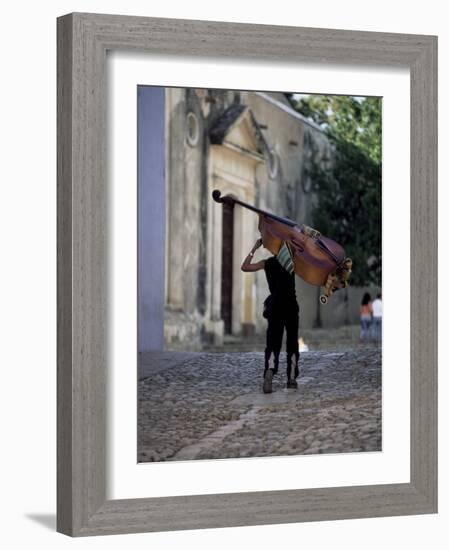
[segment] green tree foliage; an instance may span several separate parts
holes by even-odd
[[[330,138],[334,152],[330,163],[322,163],[319,154],[315,153],[310,170],[310,174],[316,196],[316,202],[313,215],[314,224],[323,234],[327,235],[343,245],[347,254],[353,261],[353,271],[350,282],[355,285],[381,284],[381,98],[358,98],[346,96],[309,96],[296,101],[291,98],[296,110],[322,127]]]

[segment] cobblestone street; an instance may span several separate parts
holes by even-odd
[[[273,393],[265,395],[262,391],[263,352],[232,353],[186,353],[178,352],[145,354],[140,360],[138,396],[138,462],[174,460],[203,459],[369,451],[381,451],[381,349],[374,347],[332,352],[324,351],[305,352],[301,354],[301,370],[298,390],[286,389],[285,354],[281,354],[279,373],[273,380]]]

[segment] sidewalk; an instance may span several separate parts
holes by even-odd
[[[286,390],[285,355],[281,355],[279,374],[273,380],[273,394],[263,395],[262,390],[263,352],[216,353],[179,353],[173,352],[145,354],[141,357],[139,372],[138,401],[138,461],[182,460],[371,451],[381,451],[381,349],[374,347],[337,351],[314,351],[301,353],[301,371],[298,390]]]

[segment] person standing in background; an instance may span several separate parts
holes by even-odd
[[[382,338],[382,307],[381,294],[379,293],[374,301],[373,300],[372,306],[373,322],[372,326],[373,332],[373,340],[377,342],[381,342]]]
[[[369,339],[372,320],[372,307],[371,298],[370,294],[366,292],[363,297],[361,302],[360,311],[360,341],[368,341]]]

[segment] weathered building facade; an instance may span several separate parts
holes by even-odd
[[[243,201],[305,223],[311,223],[311,196],[306,166],[313,149],[321,151],[323,158],[330,155],[330,147],[325,135],[294,111],[283,94],[216,90],[171,88],[166,90],[166,127],[167,237],[165,339],[167,343],[183,341],[194,347],[202,340],[211,340],[219,345],[225,333],[244,334],[262,330],[264,321],[260,314],[262,302],[268,293],[263,273],[245,274],[240,269],[242,260],[258,237],[257,215],[241,207],[225,208],[211,200],[212,190],[219,189],[223,194],[232,193]]]
[[[266,322],[261,315],[262,304],[268,293],[264,272],[244,273],[239,268],[258,236],[258,215],[242,207],[226,208],[212,200],[212,191],[217,188],[224,194],[231,193],[243,201],[272,212],[313,226],[312,209],[314,200],[309,173],[312,160],[324,163],[331,160],[332,148],[325,134],[316,126],[295,111],[284,94],[240,91],[175,88],[165,88],[165,258],[164,335],[165,347],[180,346],[189,349],[200,349],[203,342],[221,344],[225,334],[243,335],[264,331]],[[311,328],[318,322],[326,326],[358,321],[358,293],[356,289],[336,293],[325,307],[318,305],[319,289],[296,279],[302,328]],[[254,259],[270,255],[261,248]],[[351,291],[356,298],[350,301]]]

